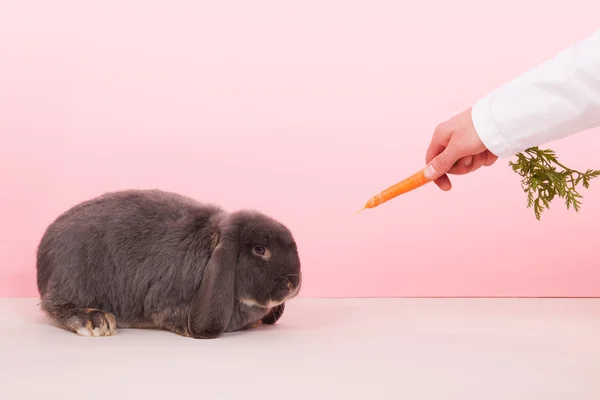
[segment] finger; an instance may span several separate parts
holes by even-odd
[[[448,172],[448,174],[457,175],[463,175],[474,172],[483,166],[488,160],[488,151],[484,151],[474,156],[470,156],[464,157],[459,160],[455,164]]]
[[[466,156],[461,159],[461,163],[464,167],[468,169],[471,168],[472,165],[474,161],[474,156]]]
[[[430,162],[425,169],[425,177],[432,180],[436,180],[448,172],[454,165],[456,161],[460,159],[462,155],[451,140],[446,148],[446,149],[434,158]]]
[[[447,191],[451,190],[452,186],[451,182],[448,176],[448,175],[445,174],[433,182],[443,191]]]
[[[446,146],[439,143],[435,143],[432,141],[426,153],[425,159],[425,163],[427,164],[431,162],[434,158],[445,150]]]
[[[458,160],[448,172],[448,174],[459,175],[463,175],[469,172],[471,167],[473,163],[474,157],[472,156],[467,156]]]
[[[448,173],[448,172],[453,166],[455,162],[459,157],[456,153],[453,148],[448,147],[448,148],[433,159],[427,166],[424,171],[425,177],[431,180],[436,180]]]
[[[499,158],[488,150],[487,152],[486,150],[486,160],[484,164],[486,166],[490,166],[494,164],[497,160]]]
[[[483,166],[487,160],[487,155],[485,151],[474,156],[473,162],[471,166],[470,167],[469,172],[473,172],[477,170]]]
[[[451,132],[448,128],[447,130],[443,125],[439,125],[434,131],[430,144],[426,152],[425,163],[428,164],[437,156],[445,150],[450,140],[451,136]]]

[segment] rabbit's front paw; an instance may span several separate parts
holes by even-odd
[[[115,316],[111,313],[100,310],[89,308],[71,310],[73,314],[67,319],[66,324],[69,329],[82,336],[90,336],[94,337],[111,336],[116,334],[116,321]]]

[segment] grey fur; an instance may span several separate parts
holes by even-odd
[[[118,327],[133,327],[165,329],[196,338],[214,338],[224,333],[245,329],[259,322],[275,323],[284,311],[284,302],[297,294],[301,285],[300,262],[296,244],[290,231],[278,221],[255,211],[226,212],[217,206],[207,205],[177,194],[155,190],[130,190],[105,194],[75,206],[58,217],[47,229],[38,248],[37,261],[37,282],[42,301],[42,309],[63,328],[75,331],[87,325],[91,331],[100,324],[106,325],[105,335],[112,334],[108,322],[102,322],[102,312],[109,322],[112,313]],[[257,256],[255,246],[265,246],[272,256],[267,260]],[[262,306],[242,304],[241,299],[250,299]],[[264,307],[271,302],[282,303],[271,308]]]

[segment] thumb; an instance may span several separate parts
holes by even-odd
[[[434,158],[426,167],[424,173],[425,177],[430,180],[436,180],[446,174],[461,157],[458,151],[457,152],[451,144],[445,150]]]

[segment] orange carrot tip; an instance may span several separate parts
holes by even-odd
[[[404,194],[420,187],[432,181],[424,176],[425,168],[424,168],[407,178],[393,185],[371,198],[359,212],[367,208],[374,208],[402,194]]]

